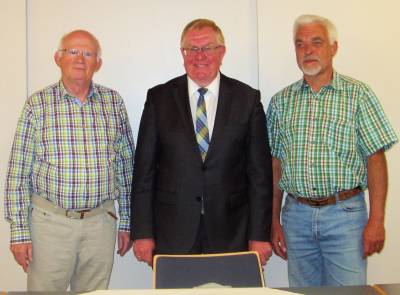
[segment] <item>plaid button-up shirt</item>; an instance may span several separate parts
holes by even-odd
[[[126,110],[122,99],[116,91],[93,83],[86,103],[78,104],[75,97],[71,96],[60,81],[32,95],[26,102],[19,120],[10,157],[5,190],[5,218],[11,223],[11,243],[30,242],[28,215],[31,195],[35,194],[52,202],[57,206],[67,209],[87,209],[96,207],[105,200],[118,200],[120,217],[119,230],[130,231],[130,197],[133,168],[134,142]]]
[[[315,198],[331,195],[338,191],[350,189],[360,186],[364,190],[367,186],[367,173],[366,169],[367,157],[381,149],[386,150],[398,141],[396,134],[390,125],[375,95],[369,87],[361,82],[334,72],[333,80],[330,85],[322,87],[318,93],[314,93],[308,84],[301,80],[287,87],[275,95],[271,100],[267,113],[267,124],[272,155],[281,161],[282,171],[282,176],[279,184],[281,189],[296,196]]]

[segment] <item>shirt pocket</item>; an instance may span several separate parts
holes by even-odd
[[[328,152],[330,155],[340,159],[341,161],[346,163],[347,165],[351,165],[355,161],[354,156],[354,152],[356,149],[355,133],[355,129],[354,124],[350,121],[346,121],[338,119],[328,119],[323,122],[321,129],[321,139]]]

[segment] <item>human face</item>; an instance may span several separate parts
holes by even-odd
[[[62,50],[57,51],[54,56],[56,63],[61,68],[63,82],[68,85],[73,84],[83,84],[87,85],[90,83],[95,72],[98,71],[101,65],[101,59],[96,56],[99,50],[98,45],[94,38],[86,32],[82,31],[78,31],[72,33],[65,38],[62,46]],[[72,49],[77,49],[79,53],[74,56],[68,53]],[[93,53],[91,57],[83,56],[82,52],[88,52]]]
[[[209,27],[205,27],[201,29],[192,29],[187,32],[184,38],[183,47],[181,51],[184,61],[185,70],[189,77],[200,86],[204,87],[210,84],[214,80],[218,73],[225,53],[225,47],[217,41],[217,34]],[[202,48],[206,47],[213,48],[206,53],[202,50],[198,50],[195,52],[188,50],[184,50],[187,48],[191,48],[193,47]]]
[[[326,74],[330,75],[333,70],[332,62],[337,50],[337,42],[330,44],[327,30],[322,24],[316,23],[307,24],[301,25],[296,32],[295,41],[296,57],[299,68],[301,69],[305,76],[314,77]]]

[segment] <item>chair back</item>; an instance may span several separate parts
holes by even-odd
[[[154,256],[153,283],[154,288],[190,288],[212,283],[229,287],[264,287],[264,276],[257,252],[250,251],[248,252],[243,252],[212,254],[186,255],[158,255]]]

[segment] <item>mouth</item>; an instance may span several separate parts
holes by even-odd
[[[204,68],[208,66],[209,65],[203,64],[195,64],[194,66],[197,68]]]
[[[304,64],[319,63],[319,59],[315,58],[308,58],[306,59],[305,59],[301,62]]]

